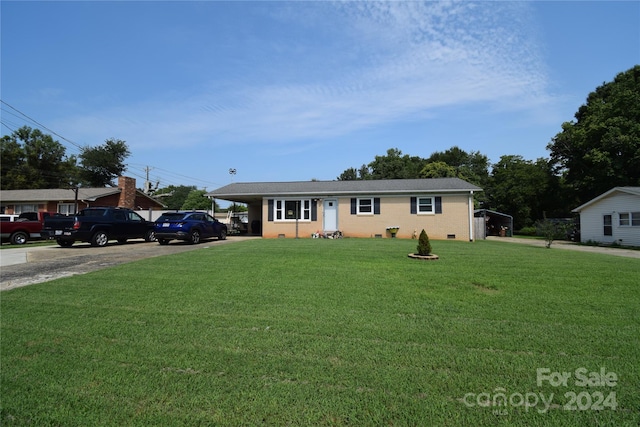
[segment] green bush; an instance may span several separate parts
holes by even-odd
[[[517,232],[517,234],[521,235],[530,236],[535,236],[537,233],[536,227],[530,226],[528,227],[524,227]]]
[[[427,234],[424,229],[423,229],[420,234],[417,249],[418,254],[422,256],[430,255],[432,250],[430,242]]]
[[[553,241],[562,239],[566,238],[568,230],[570,229],[571,225],[566,223],[558,222],[545,218],[545,219],[536,222],[536,226],[539,234],[543,236],[546,242],[546,247],[550,248]]]

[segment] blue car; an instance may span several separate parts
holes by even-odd
[[[181,240],[186,241],[192,244],[198,244],[203,239],[216,237],[220,240],[225,240],[227,236],[227,226],[206,213],[198,212],[166,212],[156,221],[154,229],[156,238],[160,245],[167,245],[171,240]]]

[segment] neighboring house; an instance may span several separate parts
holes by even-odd
[[[163,204],[136,189],[136,180],[128,177],[118,177],[118,187],[96,188],[78,188],[76,197],[75,189],[40,189],[6,190],[0,191],[0,202],[2,213],[9,214],[19,214],[25,212],[35,212],[42,211],[55,212],[67,215],[76,213],[76,202],[78,211],[91,206],[116,206],[139,210],[160,209],[164,208]]]
[[[616,187],[572,210],[580,215],[580,224],[581,242],[595,242],[609,244],[619,244],[627,246],[640,246],[640,187]]]
[[[311,237],[315,234],[331,234],[339,230],[345,237],[393,237],[387,229],[394,226],[400,227],[396,237],[411,238],[418,235],[423,228],[432,239],[474,240],[474,212],[473,195],[483,189],[457,178],[437,178],[431,179],[367,180],[243,183],[233,183],[206,194],[212,198],[247,204],[250,232],[268,238],[287,237]]]

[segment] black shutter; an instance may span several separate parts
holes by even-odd
[[[438,214],[442,214],[442,199],[440,196],[436,196],[438,197],[435,197],[435,213]]]
[[[417,214],[417,197],[411,197],[411,203],[410,201],[411,206],[410,209],[411,209],[410,213],[413,214]]]
[[[268,199],[268,221],[274,221],[274,200],[272,199]]]
[[[355,198],[351,198],[351,214],[354,215],[357,213],[357,199]]]
[[[312,198],[311,203],[311,221],[317,221],[317,200],[313,200]]]
[[[375,215],[379,215],[380,213],[380,198],[374,198],[374,213]]]

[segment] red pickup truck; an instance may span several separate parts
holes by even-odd
[[[20,245],[25,244],[28,240],[41,239],[41,230],[42,230],[45,218],[52,216],[58,215],[58,214],[47,212],[29,212],[20,214],[17,218],[12,221],[4,221],[0,222],[0,239],[3,241],[8,241],[12,244]]]

